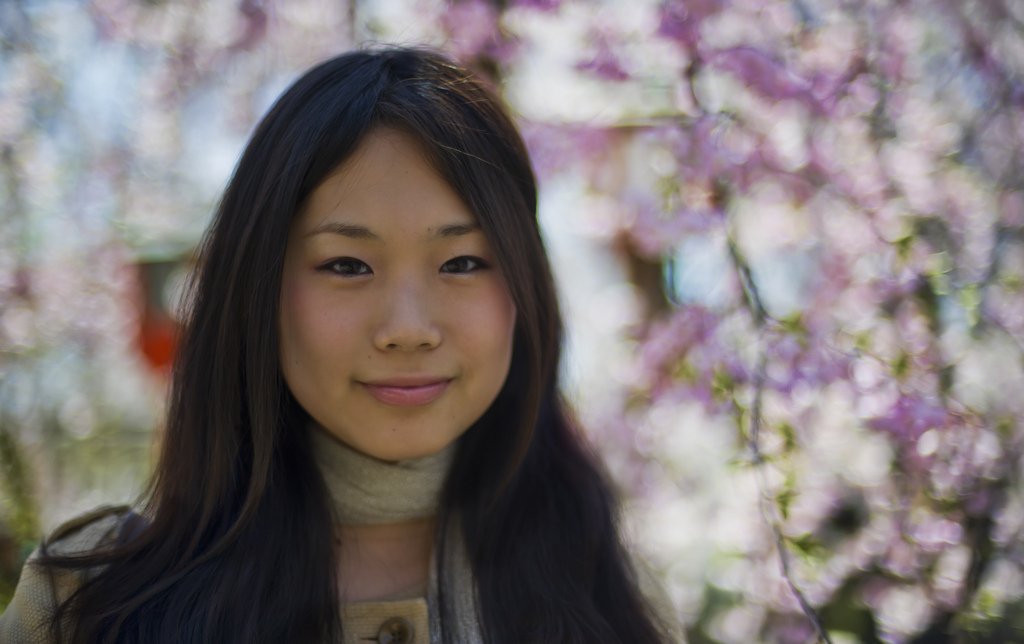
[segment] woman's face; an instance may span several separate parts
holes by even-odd
[[[506,379],[511,359],[516,311],[490,245],[467,206],[427,161],[418,143],[406,134],[390,129],[377,129],[364,138],[357,151],[316,188],[290,228],[283,272],[280,327],[281,367],[290,392],[321,427],[356,450],[387,462],[435,454],[460,436],[492,403]]]

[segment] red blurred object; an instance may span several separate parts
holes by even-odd
[[[143,304],[140,318],[138,342],[145,361],[157,371],[168,372],[175,358],[178,323],[168,308],[167,302],[173,298],[168,297],[168,291],[174,288],[174,274],[182,267],[183,259],[143,262],[138,264],[141,285],[143,290]]]
[[[166,316],[154,315],[152,311],[146,310],[143,315],[141,323],[140,336],[141,350],[147,361],[153,367],[160,370],[168,370],[173,362],[176,344],[177,323]]]

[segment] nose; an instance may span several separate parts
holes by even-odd
[[[373,342],[376,348],[383,351],[406,351],[429,350],[441,344],[442,335],[435,316],[436,299],[423,284],[410,281],[382,295],[381,305],[382,311],[380,322],[374,332]]]

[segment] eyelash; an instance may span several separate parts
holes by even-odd
[[[441,266],[442,270],[447,266],[456,263],[464,264],[468,262],[474,265],[466,270],[456,271],[446,271],[450,273],[461,274],[471,273],[488,268],[488,265],[481,258],[470,256],[459,256],[447,261]]]
[[[370,274],[373,272],[366,263],[353,258],[338,258],[330,261],[322,266],[320,270],[327,271],[346,278],[358,277],[362,275]],[[355,267],[357,272],[338,270],[335,268],[340,266]],[[365,271],[359,270],[364,268]]]
[[[354,258],[339,258],[326,263],[319,269],[346,278],[354,278],[373,273],[366,263]],[[459,256],[445,262],[441,267],[441,272],[452,274],[467,274],[488,268],[488,264],[478,257],[468,256]],[[464,270],[444,270],[454,264],[458,264]],[[341,265],[353,270],[338,270]],[[471,264],[467,269],[466,263]]]

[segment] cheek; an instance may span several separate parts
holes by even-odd
[[[353,337],[352,329],[358,322],[346,316],[344,309],[332,305],[330,297],[300,280],[286,279],[282,285],[281,310],[281,361],[286,373],[297,369],[306,370],[315,370],[318,364],[323,363],[325,357],[347,352],[346,341]]]
[[[282,363],[286,367],[301,361],[305,346],[309,341],[309,337],[315,330],[315,325],[311,325],[310,321],[313,305],[313,300],[298,281],[286,277],[282,285],[281,305],[281,320],[280,324]]]
[[[464,314],[463,328],[472,334],[471,342],[484,367],[494,368],[503,382],[511,357],[516,315],[516,308],[503,283],[491,289],[475,303],[471,310]]]

